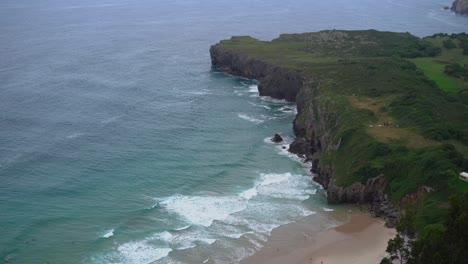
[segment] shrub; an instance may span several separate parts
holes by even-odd
[[[447,49],[451,49],[456,48],[456,45],[454,41],[450,39],[446,39],[448,40],[443,41],[443,46]]]

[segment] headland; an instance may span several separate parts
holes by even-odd
[[[408,33],[383,32],[372,30],[349,31],[337,30],[327,30],[318,32],[297,34],[283,34],[271,41],[261,41],[248,36],[233,37],[212,46],[210,50],[212,66],[230,74],[258,80],[260,95],[296,102],[298,113],[293,123],[295,138],[288,151],[301,156],[313,165],[311,171],[315,181],[326,188],[328,203],[350,203],[367,204],[375,216],[383,217],[388,227],[394,227],[407,207],[416,211],[415,224],[417,230],[423,230],[426,226],[443,223],[448,212],[447,203],[449,196],[468,192],[468,183],[459,181],[457,174],[467,168],[468,146],[468,34],[439,34],[421,39]]]

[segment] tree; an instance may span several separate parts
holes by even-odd
[[[400,264],[406,263],[410,255],[410,250],[407,244],[407,240],[404,238],[399,235],[401,234],[397,234],[397,236],[393,239],[389,240],[388,245],[386,250],[390,255],[391,256],[387,259],[391,261],[391,262],[395,261],[399,261]]]
[[[416,240],[411,249],[411,255],[408,260],[408,264],[456,264],[460,264],[465,263],[468,258],[468,254],[467,250],[468,246],[468,193],[454,197],[450,201],[450,210],[444,225],[436,225],[428,227],[418,239]]]
[[[456,45],[454,41],[450,39],[446,39],[448,40],[443,41],[443,46],[447,49],[451,49],[456,48]]]

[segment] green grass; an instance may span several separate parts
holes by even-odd
[[[461,78],[454,78],[444,73],[445,66],[452,63],[458,63],[462,65],[468,64],[468,56],[463,56],[461,48],[447,49],[443,46],[443,41],[451,39],[449,36],[437,36],[435,37],[426,38],[426,41],[430,42],[441,49],[441,53],[434,57],[428,57],[411,59],[412,62],[416,64],[417,67],[424,72],[428,79],[433,80],[443,91],[451,93],[456,93],[463,89],[468,89],[468,82]],[[453,40],[456,45],[460,45],[460,41],[456,40]]]
[[[451,77],[444,73],[444,67],[448,64],[442,63],[433,58],[418,58],[412,60],[416,65],[420,69],[426,74],[429,79],[435,81],[438,86],[439,87],[446,92],[451,92],[453,93],[458,91],[462,85],[462,81],[456,78]]]
[[[457,176],[460,171],[468,169],[468,105],[464,99],[468,94],[463,80],[448,76],[443,72],[445,65],[454,62],[462,64],[468,63],[468,56],[462,56],[460,47],[448,51],[441,44],[448,36],[420,39],[406,33],[368,31],[328,31],[299,34],[285,34],[270,42],[259,41],[249,37],[238,37],[218,43],[218,48],[234,51],[299,73],[314,80],[311,89],[301,89],[299,97],[306,106],[296,121],[306,132],[307,137],[312,137],[312,131],[307,121],[312,114],[323,113],[313,118],[327,124],[330,133],[329,144],[342,143],[336,152],[321,152],[321,163],[333,167],[335,180],[338,185],[346,186],[358,181],[362,182],[383,173],[389,183],[387,193],[396,204],[406,195],[416,192],[421,185],[431,186],[436,191],[419,204],[418,219],[420,226],[440,223],[447,210],[437,205],[447,200],[451,194],[468,191],[465,183],[459,184]],[[378,121],[378,112],[353,106],[348,98],[353,96],[366,98],[385,103],[385,115],[404,128],[434,143],[415,148],[408,145],[401,139],[383,141],[368,133],[368,125]]]

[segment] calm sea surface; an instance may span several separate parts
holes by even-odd
[[[451,0],[359,0],[316,1],[218,0],[184,1],[170,0],[1,0],[0,5],[0,262],[20,263],[234,263],[259,249],[274,227],[309,216],[319,222],[326,218],[327,210],[323,191],[311,181],[307,167],[282,148],[294,137],[290,126],[295,114],[295,105],[258,97],[256,82],[228,76],[210,68],[209,46],[232,35],[250,35],[267,41],[284,32],[301,32],[328,29],[373,29],[410,32],[419,36],[442,32],[460,32],[468,29],[468,17],[458,17],[440,7],[451,4]],[[286,142],[280,146],[268,142],[268,138],[277,132],[285,136]]]

